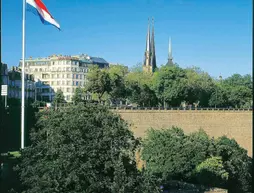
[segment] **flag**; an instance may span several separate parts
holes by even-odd
[[[27,6],[28,11],[30,11],[35,14],[39,16],[43,24],[47,24],[52,25],[56,27],[60,30],[60,26],[57,22],[52,16],[46,7],[41,0],[26,0]]]

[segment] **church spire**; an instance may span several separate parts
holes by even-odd
[[[151,35],[150,28],[150,21],[148,18],[148,29],[146,41],[146,47],[144,61],[143,66],[143,70],[146,72],[154,72],[154,71],[156,67],[156,59],[155,50],[154,33],[154,21],[152,18],[152,33]]]
[[[175,65],[174,64],[173,62],[172,51],[172,45],[171,38],[170,36],[169,41],[168,56],[168,61],[166,65],[171,66]]]
[[[151,44],[151,57],[150,64],[152,67],[152,71],[153,73],[156,67],[156,61],[155,46],[155,42],[154,38],[155,40],[154,33],[154,18],[152,18],[152,29]]]
[[[146,51],[149,52],[150,52],[150,21],[148,17],[148,29],[147,33],[146,46]]]
[[[173,59],[172,56],[172,49],[171,36],[169,39],[169,48],[168,53],[169,51],[168,55],[168,59],[172,60]]]

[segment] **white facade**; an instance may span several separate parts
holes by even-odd
[[[25,60],[25,72],[29,74],[33,74],[35,78],[37,90],[36,89],[37,95],[41,96],[42,100],[47,101],[53,101],[54,96],[58,89],[62,90],[66,101],[69,102],[71,101],[77,87],[84,87],[87,83],[87,75],[89,66],[94,64],[93,60],[89,57],[85,55],[75,56],[60,56],[54,56],[56,55],[44,58],[34,58],[36,59],[30,58]],[[91,96],[87,95],[86,98],[87,99]],[[105,66],[107,66],[105,59]],[[101,64],[98,65],[102,66]]]

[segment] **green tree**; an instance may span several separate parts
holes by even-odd
[[[166,106],[166,105],[173,106],[178,106],[180,105],[182,101],[186,100],[187,96],[187,81],[186,72],[182,69],[177,66],[162,66],[154,76],[154,89],[159,100],[161,104],[161,105]]]
[[[158,192],[152,181],[137,170],[134,154],[137,142],[133,136],[133,134],[128,128],[127,123],[122,120],[119,115],[113,113],[103,106],[88,104],[82,106],[72,106],[63,109],[44,111],[40,113],[38,122],[34,130],[31,134],[32,145],[21,151],[21,162],[17,168],[20,173],[21,180],[25,188],[24,192],[31,193],[43,192],[79,193],[77,192],[97,193],[101,192],[108,193],[116,193],[143,192],[147,193]]]
[[[231,192],[235,193],[252,192],[252,159],[247,155],[247,151],[239,146],[235,140],[234,139],[230,139],[225,136],[223,136],[215,140],[216,154],[214,155],[222,157],[223,163],[223,165],[225,169],[228,173],[229,175],[227,185],[227,189]]]
[[[251,186],[252,178],[251,172],[252,170],[252,159],[247,155],[247,151],[240,147],[234,139],[230,139],[224,136],[217,139],[209,138],[207,134],[201,130],[187,135],[186,136],[180,128],[173,128],[172,129],[160,130],[156,130],[152,129],[148,131],[147,136],[143,141],[141,155],[143,160],[145,161],[146,169],[148,173],[156,176],[161,179],[163,183],[167,183],[170,180],[177,180],[195,183],[200,183],[204,185],[215,185],[220,187],[224,187],[233,193],[239,192],[240,193],[253,191]],[[210,178],[214,179],[211,182]]]
[[[249,108],[251,105],[252,107],[252,80],[250,75],[248,75],[242,76],[238,74],[234,74],[221,82],[222,86],[227,90],[227,94],[228,102],[231,106],[241,108]]]
[[[217,83],[209,99],[209,106],[216,107],[229,107],[230,105],[228,98],[229,94],[228,96],[228,91],[226,87],[222,86],[222,85]]]
[[[205,161],[198,165],[197,165],[195,173],[197,179],[199,183],[210,187],[220,187],[224,188],[229,176],[229,174],[225,169],[223,165],[223,162],[221,157],[212,157],[205,160]]]
[[[200,69],[196,67],[191,67],[193,68],[189,68],[185,69],[186,73],[187,83],[187,92],[188,92],[186,100],[188,103],[193,104],[198,101],[200,101],[200,106],[204,106],[207,107],[209,102],[209,99],[215,87],[213,80],[209,75],[209,74],[204,72]]]
[[[57,106],[62,103],[65,103],[65,99],[63,93],[63,91],[59,89],[59,91],[58,89],[55,95],[53,100],[53,104]]]
[[[111,103],[114,101],[120,100],[124,100],[126,98],[127,94],[126,85],[125,87],[124,77],[121,76],[117,74],[113,74],[110,76],[111,84],[111,91],[107,94],[109,94]]]
[[[72,101],[76,104],[81,102],[85,102],[85,97],[86,93],[85,89],[84,89],[80,87],[79,87],[75,89],[75,92],[73,98],[72,96]]]
[[[97,94],[98,98],[98,102],[100,103],[104,94],[106,93],[110,93],[111,89],[112,90],[110,77],[108,72],[105,70],[100,69],[96,66],[92,68],[91,67],[90,72],[87,77],[89,82],[88,83],[86,87],[86,91]]]
[[[165,182],[169,180],[190,180],[196,166],[204,161],[210,153],[208,152],[210,148],[210,144],[208,136],[204,132],[200,131],[189,136],[186,136],[181,129],[172,127],[172,129],[160,130],[156,130],[152,129],[148,131],[147,136],[144,140],[142,146],[142,153],[141,151],[142,159],[145,161],[148,172],[159,177]]]

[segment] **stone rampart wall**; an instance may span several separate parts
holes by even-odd
[[[113,110],[120,114],[123,119],[129,122],[132,126],[131,127],[136,137],[144,137],[147,129],[151,128],[159,129],[164,128],[168,128],[172,126],[177,126],[183,129],[187,133],[191,132],[196,131],[201,128],[207,132],[209,136],[219,137],[225,135],[230,138],[234,138],[243,148],[247,149],[249,155],[252,156],[252,111],[236,110],[225,110],[221,111],[205,110]]]

